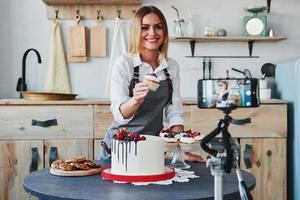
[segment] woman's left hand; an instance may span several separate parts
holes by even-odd
[[[202,163],[206,161],[200,156],[195,154],[193,154],[189,152],[185,152],[183,155],[184,160],[193,162],[197,162]]]

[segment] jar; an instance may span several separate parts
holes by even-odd
[[[185,23],[184,19],[177,19],[173,22],[175,22],[174,26],[174,30],[173,30],[175,38],[176,37],[184,37],[185,35]]]

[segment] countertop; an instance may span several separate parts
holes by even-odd
[[[0,99],[0,106],[7,105],[13,105],[17,106],[26,105],[110,105],[110,99],[106,98],[100,98],[98,99],[82,99],[70,100],[50,101],[33,100],[15,99]],[[261,100],[262,105],[263,104],[283,104],[287,103],[287,101],[279,99],[267,99],[265,100]],[[182,98],[184,106],[185,105],[197,105],[197,99],[195,98]]]

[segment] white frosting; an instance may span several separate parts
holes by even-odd
[[[194,138],[196,141],[200,141],[202,138],[203,137],[199,135]]]
[[[177,139],[173,137],[174,138],[170,138],[166,137],[165,136],[164,141],[168,143],[173,143],[177,142]]]
[[[125,175],[152,175],[165,173],[164,154],[164,142],[162,138],[155,136],[145,135],[146,140],[136,142],[132,141],[131,142],[115,140],[114,138],[112,141],[111,166],[111,170],[112,174]]]
[[[180,140],[180,142],[184,143],[191,144],[195,142],[195,139],[191,137],[181,137]]]
[[[145,75],[144,78],[144,80],[148,80],[153,81],[157,83],[159,83],[160,80],[155,76],[151,75],[147,74],[149,75]]]

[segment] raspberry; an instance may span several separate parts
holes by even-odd
[[[145,140],[146,139],[145,136],[141,136],[140,138],[141,140]]]

